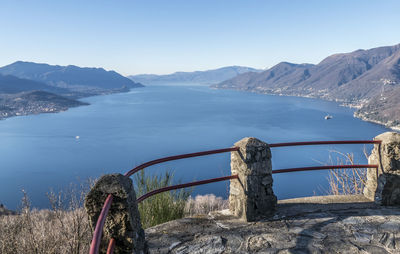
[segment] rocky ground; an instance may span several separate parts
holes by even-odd
[[[146,230],[146,238],[148,242],[150,253],[284,253],[400,253],[400,207],[379,207],[362,196],[323,196],[280,201],[276,215],[268,220],[249,223],[237,220],[226,210],[206,215],[181,219],[156,226]]]

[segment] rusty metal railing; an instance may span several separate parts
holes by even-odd
[[[187,158],[196,157],[227,152],[238,151],[239,147],[234,147],[228,148],[179,155],[166,157],[150,161],[142,164],[128,171],[125,176],[130,176],[147,167],[164,162]],[[90,248],[90,254],[98,254],[102,235],[102,230],[108,213],[112,203],[113,198],[111,194],[109,194],[106,199],[96,225],[93,236]],[[145,194],[137,199],[138,203],[156,194],[172,190],[205,184],[234,179],[238,179],[237,175],[228,176],[198,181],[170,186],[158,189]],[[300,142],[274,143],[268,146],[272,148],[278,147],[295,146],[321,145],[344,144],[381,144],[381,141],[377,140],[351,140],[347,141],[322,141]],[[342,169],[355,168],[374,168],[378,169],[378,165],[368,165],[334,165],[310,167],[292,168],[273,170],[271,174],[305,171],[335,169],[344,168]],[[111,238],[108,245],[107,254],[112,254],[115,247],[115,239]]]
[[[269,144],[269,147],[276,147],[295,146],[302,146],[315,145],[319,145],[342,144],[379,144],[382,142],[378,140],[349,140],[347,141],[321,141],[301,142],[295,142],[281,143],[277,143]]]
[[[137,172],[147,167],[157,164],[169,161],[177,160],[187,158],[204,156],[214,154],[236,151],[240,148],[234,147],[230,148],[220,149],[214,150],[210,150],[201,152],[185,154],[173,156],[166,157],[150,161],[142,164],[132,169],[125,174],[125,176],[131,176]]]
[[[234,151],[238,151],[239,148],[235,147],[227,148],[214,150],[210,150],[201,152],[184,154],[180,155],[166,157],[150,161],[142,164],[128,171],[124,176],[131,176],[141,170],[147,167],[164,162],[182,159],[209,155],[230,152]],[[112,196],[110,193],[107,197],[102,210],[97,221],[92,240],[89,253],[92,254],[98,254],[101,241],[102,231],[108,213],[112,203]],[[229,176],[225,177],[217,178],[190,183],[194,185],[189,185],[186,187],[226,180],[233,179],[238,176]],[[107,253],[112,253],[115,245],[115,240],[111,238],[108,248]],[[159,193],[164,191],[160,191]],[[156,193],[152,194],[155,195]],[[113,241],[113,243],[110,242]]]
[[[337,169],[342,169],[361,168],[378,168],[378,165],[367,164],[363,165],[359,165],[353,164],[355,165],[331,165],[323,166],[309,167],[291,168],[275,170],[272,170],[272,174],[285,173],[292,172],[309,171],[318,170]]]
[[[148,198],[159,193],[160,193],[172,190],[184,188],[189,187],[206,184],[216,182],[234,179],[238,179],[238,175],[230,175],[232,176],[228,176],[216,178],[205,180],[197,181],[184,184],[175,185],[161,188],[159,189],[154,190],[143,195],[137,199],[138,204],[139,203]]]

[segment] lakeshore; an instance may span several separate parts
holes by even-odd
[[[150,86],[139,89],[134,89],[129,92],[85,98],[81,100],[90,106],[71,108],[61,114],[44,114],[15,117],[0,122],[0,137],[2,141],[0,148],[2,177],[0,181],[0,200],[12,210],[19,205],[22,195],[21,190],[25,189],[32,200],[33,206],[41,208],[49,207],[46,194],[50,189],[60,190],[79,179],[95,178],[106,173],[124,172],[144,162],[171,155],[230,147],[236,142],[244,137],[252,136],[269,143],[298,141],[371,139],[389,129],[353,117],[354,110],[340,106],[334,102],[307,98],[275,96],[226,90],[216,90],[201,86]],[[185,182],[229,175],[229,154],[216,155],[161,164],[147,169],[146,174],[153,175],[172,170],[177,181]],[[319,165],[327,162],[333,149],[353,153],[357,161],[361,163],[366,161],[360,145],[342,147],[315,147],[274,149],[272,160],[274,169],[293,167]],[[320,171],[311,173],[304,172],[277,175],[274,181],[275,191],[280,199],[314,195],[314,193],[325,194],[327,189],[327,171]],[[195,188],[193,195],[211,193],[226,198],[227,188],[226,183],[217,183]],[[334,118],[328,121],[323,118],[328,114]]]
[[[294,93],[296,94],[290,93],[286,94],[282,93],[281,92],[280,88],[278,92],[273,92],[273,90],[267,92],[265,89],[261,90],[253,90],[231,89],[244,92],[249,92],[267,95],[274,96],[294,97],[307,98],[327,101],[334,102],[340,106],[352,109],[358,109],[362,108],[362,102],[356,102],[352,103],[344,102],[343,100],[333,99],[329,97],[325,94],[326,95],[318,94],[310,94]],[[366,116],[366,114],[356,111],[355,111],[353,115],[356,118],[358,118],[364,121],[380,125],[392,130],[398,132],[400,131],[400,125],[393,125],[389,123],[372,119]],[[230,89],[230,88],[219,87],[211,86],[212,89]]]

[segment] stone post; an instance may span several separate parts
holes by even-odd
[[[377,164],[379,167],[377,172],[375,169],[368,169],[367,176],[367,182],[363,192],[365,196],[379,204],[384,205],[400,205],[400,134],[393,132],[387,132],[382,134],[381,134],[374,138],[376,140],[380,140],[383,142],[379,145],[375,145],[373,150],[368,159],[369,164]]]
[[[272,177],[271,154],[269,145],[255,138],[245,138],[234,144],[241,149],[231,153],[231,171],[232,175],[238,175],[240,179],[232,179],[230,183],[229,210],[235,215],[246,221],[255,221],[273,215],[277,203],[277,199],[273,192],[272,185],[273,181]]]
[[[108,242],[112,237],[116,241],[114,253],[148,253],[144,232],[141,225],[139,213],[136,200],[136,196],[131,179],[120,174],[112,174],[103,176],[98,180],[85,199],[85,208],[89,218],[89,222],[93,232],[94,230],[101,210],[106,199],[109,193],[113,195],[113,201],[106,219],[103,232],[103,238],[100,250],[104,254],[106,251]]]

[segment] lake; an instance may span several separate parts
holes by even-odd
[[[229,147],[244,137],[256,137],[268,143],[298,141],[371,139],[377,135],[389,130],[381,126],[362,121],[353,117],[354,110],[340,106],[336,103],[307,98],[275,96],[225,90],[215,90],[202,85],[169,86],[151,86],[135,89],[128,93],[92,97],[83,99],[92,105],[69,109],[65,112],[54,114],[44,114],[10,118],[0,122],[0,202],[13,210],[20,205],[22,196],[22,188],[28,193],[33,206],[41,208],[48,207],[46,194],[51,189],[58,190],[66,188],[70,183],[82,181],[90,177],[94,178],[107,173],[124,173],[135,166],[147,161],[166,156]],[[294,147],[288,148],[272,148],[272,158],[273,169],[319,165],[329,163],[329,155],[336,163],[336,155],[332,150],[354,153],[357,162],[366,163],[363,153],[363,145],[338,145],[332,146]],[[170,170],[174,172],[175,179],[184,182],[222,176],[230,174],[230,153],[188,159],[161,164],[146,169],[146,173],[151,175]],[[326,194],[328,171],[314,171],[274,175],[274,190],[279,199],[322,194]],[[228,193],[228,181],[195,187],[192,195],[212,193],[226,198]],[[333,119],[325,120],[327,114],[333,115]],[[367,146],[368,152],[373,147]]]

